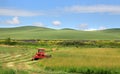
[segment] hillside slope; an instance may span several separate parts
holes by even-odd
[[[120,29],[111,29],[99,31],[82,31],[69,29],[68,31],[68,29],[64,29],[58,30],[47,28],[40,27],[30,26],[25,26],[25,27],[9,28],[0,28],[0,39],[4,39],[9,37],[13,39],[52,39],[50,40],[55,39],[75,39],[79,40],[83,39],[86,40],[90,39],[88,40],[93,39],[101,39],[105,40],[114,39],[120,39]]]

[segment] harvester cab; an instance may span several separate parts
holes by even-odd
[[[45,52],[45,49],[43,48],[39,48],[38,50],[38,54],[40,52]]]
[[[36,52],[35,56],[33,56],[32,60],[36,60],[46,58],[50,58],[51,56],[52,55],[47,55],[45,52],[45,48],[39,48],[37,54]]]

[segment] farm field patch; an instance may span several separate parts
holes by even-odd
[[[52,58],[46,59],[48,58],[38,60],[36,61],[31,61],[32,56],[37,52],[36,47],[35,49],[27,47],[27,48],[20,46],[16,46],[12,47],[8,46],[0,46],[0,54],[1,68],[9,68],[13,70],[11,71],[10,69],[11,73],[12,71],[16,73],[32,74],[37,73],[35,74],[43,73],[47,73],[45,74],[52,73],[58,74],[75,73],[79,73],[84,74],[88,72],[91,74],[96,74],[102,72],[103,72],[103,74],[109,73],[111,74],[115,74],[120,72],[120,49],[118,48],[85,48],[67,47],[61,47],[56,50],[52,51],[47,51],[49,50],[53,50],[47,48],[46,53],[48,53],[52,55]]]

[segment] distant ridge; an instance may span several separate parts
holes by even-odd
[[[51,28],[42,27],[36,26],[22,26],[20,27],[14,27],[18,29],[19,29],[23,28],[21,29],[37,29],[35,28],[44,29],[51,29]],[[52,30],[53,30],[54,29],[52,29]]]
[[[34,30],[32,29],[37,30],[55,30],[53,29],[44,27],[32,26],[22,26],[20,27],[7,28],[0,28],[2,30]]]
[[[106,29],[102,31],[109,32],[116,32],[114,33],[120,32],[120,28],[113,28],[109,29]]]
[[[62,29],[60,30],[74,30],[76,29],[66,28],[64,28]]]
[[[114,30],[115,31],[120,30],[120,28],[111,28],[109,29],[104,29],[107,30]]]
[[[13,39],[38,39],[53,40],[59,39],[62,40],[60,39],[79,40],[91,40],[95,39],[100,40],[120,40],[120,28],[116,28],[103,30],[95,31],[82,31],[68,28],[64,28],[59,30],[48,28],[43,27],[31,26],[21,26],[23,27],[7,28],[0,28],[0,39],[5,39],[9,37]]]
[[[56,30],[56,29],[44,27],[34,26],[19,26],[21,27],[17,27],[5,28],[0,28],[1,29],[38,29],[36,28],[40,29],[44,29],[48,30],[46,29],[52,30]],[[101,31],[119,31],[120,29],[120,28],[112,28],[108,29],[100,30]],[[64,28],[62,29],[59,30],[75,30],[77,29],[67,28]],[[98,29],[97,31],[99,31]],[[81,31],[82,31],[82,30],[81,29]]]

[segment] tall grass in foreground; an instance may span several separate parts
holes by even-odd
[[[45,74],[65,74],[73,73],[84,74],[120,74],[120,49],[118,48],[83,48],[77,47],[79,48],[73,47],[58,47],[56,50],[52,51],[52,46],[45,48],[48,48],[46,53],[51,54],[52,56],[52,58],[46,59],[42,59],[35,61],[31,61],[26,59],[31,59],[32,55],[33,55],[37,52],[36,48],[40,46],[16,46],[18,45],[14,46],[2,45],[0,47],[0,60],[1,64],[0,69],[0,73],[5,74],[40,74],[40,73],[42,74],[46,73]],[[10,62],[14,62],[13,65],[15,66],[11,67],[7,66],[8,62],[9,64]],[[3,65],[3,66],[1,65],[2,63]],[[27,67],[30,66],[30,68]],[[20,55],[22,56],[17,56]],[[8,67],[10,68],[5,68]],[[3,59],[5,60],[2,60]]]
[[[0,68],[0,74],[16,74],[14,70],[12,69],[5,68],[4,70],[4,68]]]
[[[2,68],[2,63],[0,61],[0,74],[28,74],[28,72],[23,70],[19,70],[15,69],[17,70],[11,68],[3,67]]]
[[[26,71],[20,70],[16,70],[8,68],[0,68],[0,74],[28,74],[28,72]]]
[[[45,59],[41,60],[40,61],[38,64],[39,66],[43,66],[45,70],[52,71],[62,71],[75,73],[90,74],[115,74],[120,73],[120,49],[104,48],[80,48],[82,49],[78,48],[67,48],[65,49],[66,48],[56,51],[52,52],[53,56],[53,57],[49,59]]]

